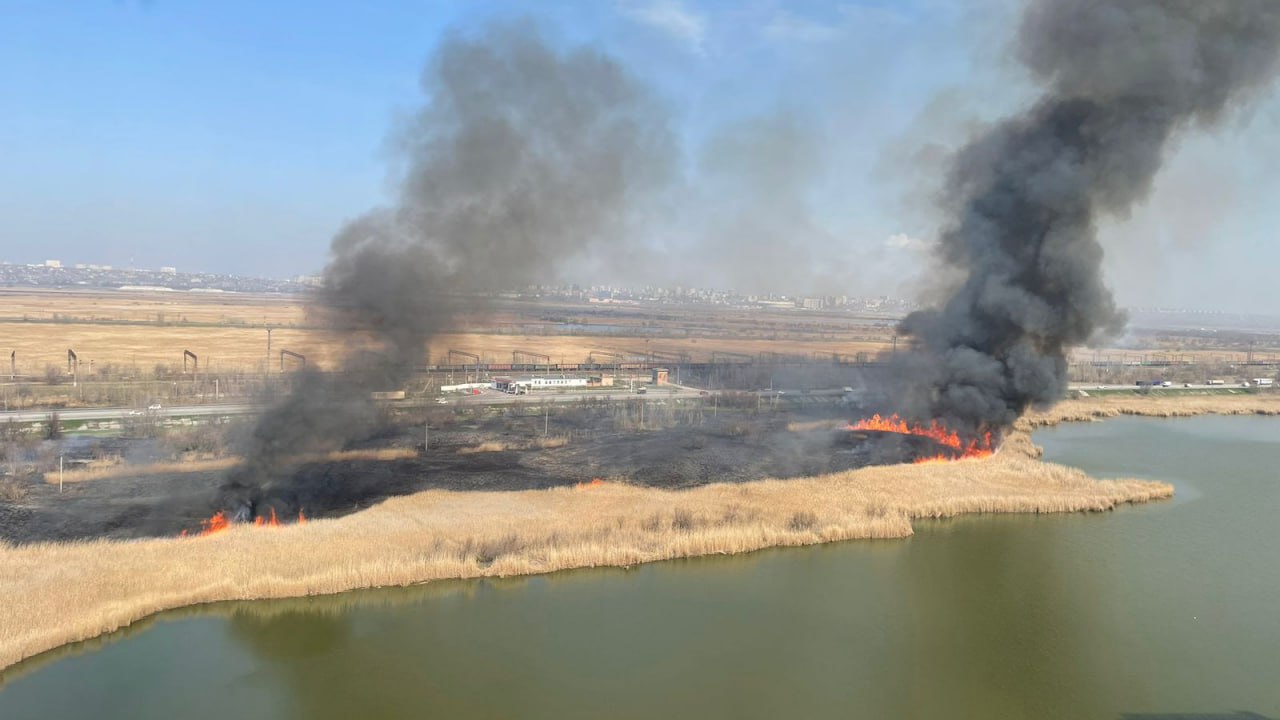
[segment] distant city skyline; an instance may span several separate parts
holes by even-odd
[[[288,277],[272,277],[204,272],[167,266],[155,268],[133,268],[87,263],[62,263],[60,259],[47,258],[39,263],[14,263],[0,259],[0,287],[60,287],[51,283],[61,277],[51,271],[84,271],[98,273],[91,284],[73,279],[69,286],[91,289],[215,289],[221,292],[272,292],[295,293],[312,291],[323,281],[319,275],[296,275]],[[642,296],[650,298],[679,297],[714,302],[735,302],[745,300],[767,304],[784,300],[796,308],[821,310],[877,307],[902,314],[922,304],[911,298],[888,295],[849,293],[832,295],[807,293],[800,289],[782,292],[742,292],[731,288],[652,284],[578,283],[566,282],[507,289],[512,293],[523,294],[542,289],[557,297],[601,297],[608,292],[623,297]],[[1280,322],[1280,314],[1263,307],[1250,311],[1225,311],[1193,306],[1133,306],[1124,309],[1134,315],[1153,316],[1172,314],[1191,317],[1182,322],[1187,325],[1196,316],[1247,316]],[[23,268],[35,272],[37,276],[21,278]],[[135,285],[139,276],[152,278]]]
[[[283,279],[322,271],[330,240],[346,221],[390,200],[398,161],[391,137],[424,100],[419,84],[423,63],[449,32],[475,33],[490,22],[530,16],[557,47],[596,47],[618,58],[662,99],[683,158],[676,195],[689,198],[681,208],[653,213],[644,233],[605,258],[566,258],[562,280],[705,282],[758,291],[809,286],[814,294],[883,294],[927,300],[938,276],[927,252],[938,222],[927,201],[946,153],[976,127],[1025,102],[1031,89],[1003,46],[1020,4],[1014,0],[975,4],[949,0],[840,4],[759,0],[730,4],[676,0],[622,0],[612,3],[387,3],[369,7],[291,2],[263,4],[234,1],[199,7],[170,3],[31,4],[0,6],[0,81],[17,101],[0,116],[0,260],[34,264],[49,259],[122,267],[168,267]],[[1130,218],[1104,218],[1105,270],[1121,306],[1175,306],[1241,312],[1280,306],[1277,186],[1274,167],[1280,166],[1280,102],[1273,94],[1214,134],[1189,136],[1177,146],[1148,199]]]

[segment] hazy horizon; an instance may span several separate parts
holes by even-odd
[[[935,237],[937,216],[928,203],[948,149],[1027,100],[1032,85],[1011,60],[1005,40],[1021,6],[1018,2],[968,3],[928,0],[891,5],[753,2],[728,7],[678,0],[501,6],[461,3],[345,8],[237,3],[195,9],[162,2],[0,8],[0,78],[20,102],[0,120],[6,160],[0,171],[0,261],[37,264],[45,259],[263,277],[315,276],[325,264],[331,240],[348,220],[391,200],[399,167],[392,145],[415,109],[427,101],[420,86],[424,63],[450,33],[472,34],[493,21],[528,17],[555,48],[601,48],[654,90],[677,143],[676,190],[639,237],[602,257],[566,258],[562,274],[546,283],[725,287],[736,291],[917,298],[933,279],[927,248]],[[1125,220],[1102,227],[1106,276],[1122,306],[1258,312],[1280,300],[1270,267],[1280,260],[1270,236],[1280,220],[1270,169],[1280,155],[1280,101],[1271,96],[1215,133],[1189,135],[1176,144],[1149,197]]]

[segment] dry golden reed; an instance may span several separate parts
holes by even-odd
[[[1143,480],[1099,481],[1068,467],[1041,462],[1028,436],[1018,433],[1008,439],[1001,452],[990,458],[943,463],[873,467],[812,478],[710,485],[683,491],[658,490],[609,482],[537,491],[465,493],[433,490],[391,499],[359,514],[276,529],[239,527],[211,537],[67,543],[0,547],[0,668],[55,647],[114,631],[160,611],[199,603],[326,594],[367,587],[407,585],[441,579],[520,575],[591,566],[626,566],[665,559],[863,538],[900,538],[912,534],[911,520],[980,512],[1064,512],[1109,510],[1119,504],[1171,497],[1171,485]]]
[[[1027,414],[1018,421],[1017,428],[1026,430],[1068,422],[1087,422],[1125,415],[1168,418],[1197,416],[1207,414],[1234,415],[1280,415],[1280,393],[1242,393],[1238,395],[1214,394],[1195,395],[1185,394],[1154,396],[1122,395],[1104,395],[1065,400],[1046,410]]]

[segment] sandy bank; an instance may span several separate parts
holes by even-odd
[[[238,528],[212,537],[0,547],[0,668],[57,646],[107,633],[163,610],[220,600],[277,598],[419,583],[438,579],[520,575],[591,566],[624,566],[666,559],[863,538],[901,538],[912,534],[911,520],[983,512],[1061,512],[1109,510],[1118,504],[1170,497],[1172,486],[1140,480],[1096,481],[1077,470],[1041,461],[1028,436],[1017,432],[993,458],[871,468],[811,478],[711,485],[680,492],[619,485],[516,492],[427,492],[391,499],[366,511],[341,518],[281,528]]]

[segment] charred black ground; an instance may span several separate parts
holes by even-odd
[[[678,489],[718,482],[743,482],[765,478],[807,476],[949,452],[926,438],[841,429],[846,411],[837,405],[798,413],[784,408],[758,413],[727,408],[714,417],[710,408],[669,408],[650,402],[646,427],[638,428],[638,405],[620,410],[616,404],[557,410],[546,421],[540,412],[514,410],[476,418],[462,418],[443,413],[434,414],[431,451],[422,453],[422,425],[412,416],[384,420],[379,432],[352,447],[412,449],[412,456],[403,459],[304,463],[291,465],[283,479],[240,496],[249,517],[275,512],[284,520],[295,518],[300,510],[312,518],[336,517],[363,509],[390,497],[428,489],[509,491],[569,486],[599,478],[649,487]],[[201,522],[227,507],[222,473],[212,471],[106,478],[69,485],[61,496],[54,485],[32,478],[24,499],[0,505],[0,538],[13,543],[102,538],[170,537],[201,529]],[[824,428],[802,429],[792,424],[831,420]],[[562,446],[543,448],[545,437],[566,439]],[[504,449],[470,452],[486,443],[498,443]],[[113,440],[117,452],[132,441]],[[100,449],[85,445],[82,453],[91,454]]]

